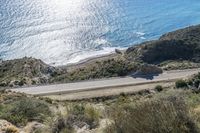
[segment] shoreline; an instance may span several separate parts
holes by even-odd
[[[113,55],[116,54],[115,52],[111,52],[111,53],[101,55],[97,55],[92,57],[90,57],[83,59],[78,62],[74,63],[70,63],[65,65],[56,66],[58,67],[62,67],[65,66],[66,67],[70,67],[74,66],[81,65],[90,61],[99,59],[108,57]]]
[[[84,67],[90,64],[93,64],[95,62],[109,59],[117,57],[119,54],[114,51],[112,52],[107,54],[94,56],[92,57],[86,58],[76,63],[72,63],[65,65],[57,66],[55,67],[62,68],[67,68],[69,70],[78,69],[76,68]],[[128,48],[125,49],[119,51],[123,52],[121,53],[124,53]]]
[[[0,63],[2,63],[4,61],[9,61],[18,59],[27,58],[31,58],[40,60],[49,66],[57,68],[68,68],[79,67],[84,66],[91,63],[98,61],[104,60],[116,57],[116,56],[121,55],[115,52],[117,51],[113,51],[111,52],[106,54],[102,54],[94,56],[89,57],[81,60],[79,62],[66,64],[67,65],[61,65],[55,66],[52,64],[47,63],[45,62],[41,59],[30,56],[30,57],[27,56],[20,58],[9,59],[5,60],[0,58]],[[116,49],[122,52],[123,53],[129,48],[125,48],[123,49]]]

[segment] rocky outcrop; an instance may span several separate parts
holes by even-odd
[[[0,120],[0,133],[19,133],[19,129],[18,128],[7,121],[5,120]]]

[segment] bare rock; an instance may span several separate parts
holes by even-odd
[[[5,120],[0,120],[0,133],[20,133],[18,128],[17,127],[13,125],[9,122]]]
[[[121,54],[122,56],[123,52],[121,50],[117,49],[115,49],[115,51],[117,54]]]
[[[47,129],[45,125],[37,122],[31,122],[27,124],[26,127],[23,128],[24,133],[33,133],[37,131],[38,130],[42,131],[45,130],[46,130],[47,133],[47,130],[45,129]]]

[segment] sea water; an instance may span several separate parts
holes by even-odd
[[[135,44],[145,41],[159,38],[164,33],[188,26],[198,24],[200,23],[200,0],[0,0],[0,58],[7,60],[8,59],[22,58],[26,56],[41,59],[45,62],[52,65],[64,65],[72,63],[76,63],[84,59],[113,52],[116,48],[123,49]]]

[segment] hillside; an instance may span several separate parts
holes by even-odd
[[[159,133],[168,132],[175,133],[179,132],[186,133],[200,133],[200,73],[187,79],[175,81],[176,83],[166,87],[162,84],[152,89],[148,87],[144,87],[145,90],[126,94],[124,90],[120,95],[116,95],[86,99],[79,101],[54,100],[49,97],[42,97],[23,94],[2,90],[0,90],[0,132],[5,133],[17,133],[21,132],[30,133],[116,133],[142,133],[140,132]],[[199,67],[200,59],[200,25],[179,30],[165,34],[157,40],[145,42],[140,45],[131,47],[124,53],[118,52],[115,56],[101,60],[97,59],[90,63],[86,62],[82,67],[78,65],[73,69],[66,66],[58,67],[53,67],[46,64],[40,60],[32,58],[25,58],[6,61],[0,61],[0,87],[22,87],[22,86],[69,82],[92,79],[127,75],[134,72],[145,74],[152,72],[159,73],[163,71],[158,66],[164,69],[185,69],[195,67]],[[130,88],[134,90],[136,88]]]
[[[24,57],[26,58],[12,60],[6,61],[2,61],[0,64],[0,86],[4,87],[5,86],[15,87],[19,86],[35,84],[43,84],[48,83],[49,78],[55,73],[58,73],[60,70],[58,68],[52,67],[46,64],[40,60],[32,58],[30,58]]]
[[[32,96],[18,93],[0,91],[0,132],[5,133],[17,133],[21,132],[30,133],[139,133],[143,132],[156,133],[170,132],[175,133],[179,132],[184,133],[199,133],[200,129],[200,95],[199,91],[200,79],[200,73],[189,79],[177,81],[176,84],[169,87],[164,87],[161,85],[156,86],[154,89],[150,90],[148,88],[144,91],[136,92],[131,94],[121,93],[120,95],[116,95],[105,97],[98,97],[91,99],[72,101],[61,100],[61,101],[49,99],[50,98]]]
[[[131,47],[127,50],[125,55],[128,60],[144,62],[154,64],[158,64],[164,61],[171,60],[188,60],[194,62],[200,62],[200,25],[196,25],[198,26],[194,26],[188,27],[183,29],[168,33],[162,36],[157,40],[145,42],[139,45]]]

